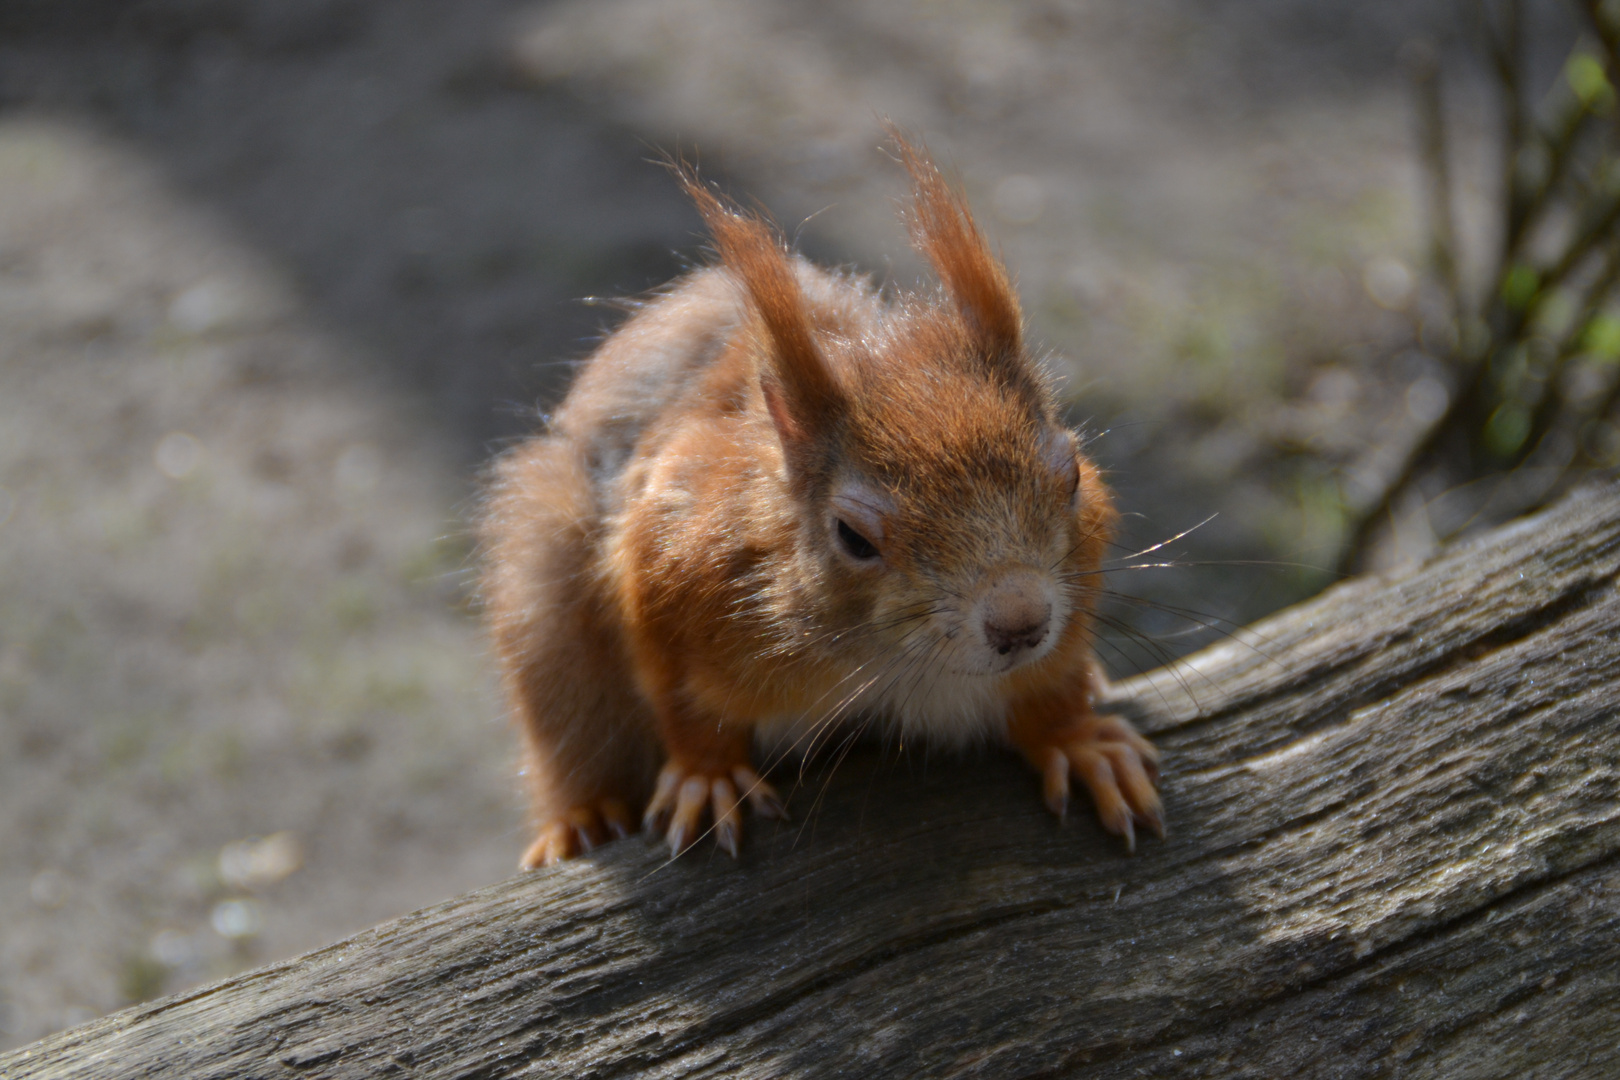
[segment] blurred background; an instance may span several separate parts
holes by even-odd
[[[469,518],[481,462],[534,425],[615,312],[592,302],[653,288],[703,257],[697,219],[655,158],[679,151],[733,193],[767,206],[809,255],[910,287],[922,272],[894,216],[900,172],[880,149],[882,116],[920,136],[959,179],[1018,280],[1028,316],[1129,515],[1121,555],[1193,530],[1161,553],[1187,566],[1115,573],[1104,662],[1119,676],[1162,662],[1331,583],[1349,528],[1346,490],[1381,472],[1446,405],[1450,386],[1422,323],[1427,252],[1407,44],[1422,38],[1455,70],[1454,184],[1464,224],[1489,212],[1492,152],[1466,10],[1446,0],[1026,0],[802,0],[766,5],[745,0],[6,0],[0,7],[0,1049],[128,1004],[294,953],[510,874],[527,840],[509,738],[470,598]]]

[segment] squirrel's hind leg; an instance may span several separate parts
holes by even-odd
[[[652,713],[636,687],[611,598],[604,595],[595,572],[597,513],[588,475],[573,446],[565,440],[540,436],[518,447],[499,461],[481,528],[485,557],[483,600],[513,719],[523,738],[523,770],[538,831],[521,864],[530,869],[582,853],[597,844],[634,830],[634,809],[644,804],[662,756]]]

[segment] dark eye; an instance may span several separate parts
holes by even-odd
[[[1047,434],[1043,453],[1046,463],[1058,481],[1061,490],[1069,499],[1072,504],[1077,502],[1080,481],[1075,438],[1071,432],[1060,429],[1052,429]]]
[[[879,554],[878,548],[841,518],[836,521],[838,538],[845,552],[856,559],[865,561],[877,558]]]

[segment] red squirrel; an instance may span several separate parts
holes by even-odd
[[[1059,416],[1053,389],[1027,347],[1021,311],[1006,270],[926,151],[894,136],[912,187],[909,233],[940,279],[937,291],[886,298],[865,278],[827,271],[792,253],[769,222],[735,207],[683,170],[679,176],[712,235],[719,262],[681,277],[646,302],[593,352],[544,431],[496,459],[482,519],[482,596],[507,695],[525,743],[525,769],[539,832],[521,861],[529,869],[572,857],[643,822],[678,855],[710,828],[720,847],[737,856],[745,801],[758,816],[783,816],[782,801],[752,761],[754,744],[809,748],[831,725],[856,716],[886,725],[904,740],[956,745],[988,737],[1012,744],[1041,776],[1046,805],[1062,818],[1074,776],[1087,787],[1104,827],[1134,848],[1135,823],[1163,835],[1155,748],[1121,718],[1092,711],[1101,676],[1090,645],[1100,565],[1115,517],[1108,489]]]

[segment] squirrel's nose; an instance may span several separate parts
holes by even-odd
[[[982,610],[983,630],[987,643],[1001,655],[1038,647],[1048,634],[1052,611],[1051,604],[1037,580],[1020,576],[999,584],[985,597]]]

